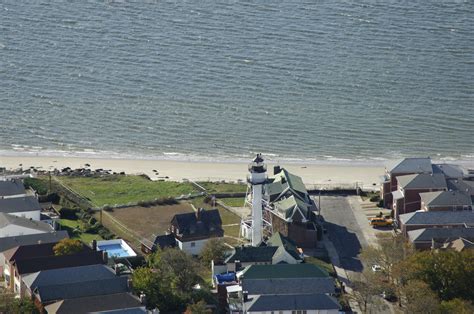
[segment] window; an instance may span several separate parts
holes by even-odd
[[[191,242],[190,246],[193,247],[195,247],[196,243],[195,245],[195,242]]]

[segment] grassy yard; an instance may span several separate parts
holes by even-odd
[[[59,223],[63,229],[70,230],[76,230],[74,229],[80,230],[81,228],[81,221],[79,220],[59,219]],[[94,240],[102,240],[102,238],[97,234],[84,233],[80,231],[79,231],[77,236],[73,236],[72,238],[78,239],[82,241],[87,244],[89,244]],[[72,236],[71,233],[70,236]]]
[[[305,257],[305,263],[313,264],[327,271],[331,276],[335,277],[336,275],[333,265],[322,260],[314,257]]]
[[[144,238],[150,239],[154,236],[164,234],[170,226],[171,219],[177,214],[193,212],[192,206],[185,202],[174,205],[166,205],[147,207],[139,207],[141,206],[134,207],[115,209],[110,214],[121,223],[141,237]]]
[[[232,207],[242,207],[244,206],[245,198],[241,197],[237,198],[224,198],[218,199],[226,205]]]
[[[247,190],[247,185],[242,183],[243,184],[231,183],[226,183],[204,182],[196,182],[200,185],[206,189],[208,193],[212,194],[213,193],[240,193],[244,192],[244,194]]]
[[[125,176],[119,175],[113,175],[99,178],[85,177],[57,177],[59,181],[90,200],[94,205],[99,206],[132,203],[170,197],[176,197],[187,194],[197,192],[197,190],[192,183],[183,183],[167,181],[151,181],[144,177],[129,175]]]

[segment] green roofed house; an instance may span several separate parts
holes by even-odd
[[[246,268],[240,275],[240,279],[264,279],[303,278],[308,278],[321,277],[325,278],[329,276],[328,272],[321,268],[315,265],[311,264],[306,264],[287,264],[265,265],[252,265]]]
[[[229,257],[224,261],[227,267],[227,271],[237,271],[248,266],[253,265],[287,264],[295,264],[303,262],[303,256],[299,251],[295,244],[290,240],[277,232],[264,244],[258,247],[246,246],[237,246]]]
[[[279,233],[295,242],[300,247],[315,247],[317,242],[317,227],[315,221],[316,216],[314,213],[317,209],[315,204],[309,195],[301,178],[280,167],[275,167],[275,172],[274,176],[268,179],[268,183],[265,186],[265,197],[267,201],[267,211],[264,212],[264,219],[271,222],[273,228],[273,232]]]

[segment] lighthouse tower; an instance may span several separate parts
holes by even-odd
[[[261,154],[257,154],[256,158],[249,164],[249,174],[247,179],[250,186],[252,190],[252,203],[251,220],[252,218],[251,227],[251,240],[252,246],[258,246],[262,242],[263,232],[263,219],[262,215],[263,211],[263,205],[262,201],[263,193],[263,186],[267,179],[266,166],[262,157]]]

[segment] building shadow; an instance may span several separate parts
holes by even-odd
[[[339,258],[340,265],[334,265],[345,269],[356,272],[360,272],[363,270],[363,266],[361,262],[358,258],[362,247],[355,233],[349,231],[346,227],[338,225],[328,222],[326,222],[325,225],[330,240],[333,244],[338,254]]]

